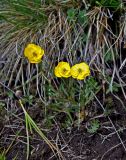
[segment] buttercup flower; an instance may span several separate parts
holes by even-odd
[[[85,79],[86,77],[90,75],[90,71],[89,67],[86,63],[82,62],[83,63],[75,64],[75,65],[71,67],[71,76],[76,79],[81,80]]]
[[[43,55],[44,55],[44,51],[40,46],[33,44],[28,44],[25,49],[24,52],[24,56],[27,57],[30,63],[39,63],[40,62]]]
[[[70,66],[69,63],[65,62],[59,62],[57,66],[55,67],[54,72],[55,76],[58,77],[62,77],[67,78],[71,76]]]

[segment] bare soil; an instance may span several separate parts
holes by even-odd
[[[82,123],[79,129],[76,125],[71,127],[67,129],[63,129],[60,125],[63,119],[64,115],[60,114],[59,117],[51,130],[45,131],[44,132],[51,141],[56,144],[61,149],[63,156],[65,160],[126,160],[126,152],[124,147],[126,146],[126,113],[125,108],[123,108],[121,103],[117,100],[111,96],[109,96],[104,107],[108,106],[107,101],[112,100],[111,113],[109,117],[118,131],[118,133],[123,143],[121,142],[110,121],[107,116],[104,116],[101,107],[95,102],[92,103],[92,107],[87,108],[89,114],[86,118]],[[7,119],[6,111],[4,109],[0,114],[0,120],[1,118],[0,125],[0,148],[3,149],[3,148],[7,150],[10,145],[10,148],[6,154],[7,160],[11,160],[15,158],[15,156],[17,160],[26,160],[26,142],[25,123],[22,125],[20,121],[17,117],[9,116],[9,119]],[[54,155],[50,148],[43,141],[39,136],[34,134],[30,134],[30,150],[31,152],[29,160],[56,160],[60,159],[58,155]],[[29,113],[39,126],[43,126],[43,116],[40,108],[37,106],[34,108],[29,108],[28,111]],[[96,117],[100,122],[100,127],[96,133],[92,134],[87,132],[87,127],[92,117]],[[19,116],[20,113],[20,118],[23,118],[23,113],[19,108],[17,111],[13,109],[15,113]],[[15,137],[16,133],[20,130],[20,133]],[[12,103],[17,103],[15,99]]]

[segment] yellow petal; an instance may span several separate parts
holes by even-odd
[[[84,70],[85,71],[89,70],[89,66],[85,63],[83,62],[79,64],[78,64],[80,68]]]
[[[79,73],[78,72],[78,64],[77,64],[71,67],[71,75],[73,78],[77,78]]]
[[[61,77],[60,72],[59,74],[59,69],[60,68],[56,67],[55,66],[54,73],[56,77]]]
[[[84,75],[80,75],[80,73],[76,79],[80,80],[84,80],[86,77]]]

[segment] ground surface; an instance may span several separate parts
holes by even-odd
[[[53,128],[48,132],[47,137],[51,140],[58,145],[62,152],[64,159],[69,160],[101,160],[99,159],[107,160],[105,159],[114,160],[126,160],[126,153],[124,148],[123,145],[126,146],[126,112],[121,103],[117,100],[111,96],[113,106],[111,106],[112,113],[108,116],[112,121],[117,131],[123,142],[123,144],[120,141],[119,138],[107,116],[103,115],[99,103],[94,103],[86,110],[91,113],[85,119],[82,123],[79,129],[75,126],[68,129],[64,129],[59,126],[63,120],[64,114],[60,114],[57,119]],[[0,146],[2,149],[4,144],[4,148],[8,147],[11,143],[11,145],[6,155],[8,160],[12,160],[15,156],[18,160],[22,160],[26,159],[26,145],[25,128],[21,124],[20,119],[16,119],[17,117],[10,116],[6,115],[6,111],[1,112],[0,119],[1,119],[0,124],[0,133],[1,141]],[[31,151],[30,160],[55,160],[60,159],[55,156],[47,145],[41,140],[39,136],[30,134],[31,139],[30,144],[31,145],[30,149]],[[37,107],[32,107],[28,109],[29,113],[36,122],[41,126],[43,125],[43,118],[41,108]],[[90,115],[97,118],[100,122],[100,127],[97,132],[98,133],[92,134],[88,133],[86,129],[91,118]],[[12,109],[17,115],[20,114],[20,118],[24,117],[20,109],[13,108],[9,109],[11,114]],[[16,137],[14,136],[20,129],[20,133]],[[17,103],[17,100],[13,100],[13,103]],[[110,96],[109,99],[110,102]]]

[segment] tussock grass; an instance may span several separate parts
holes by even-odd
[[[80,127],[80,124],[84,117],[81,118],[81,113],[85,112],[85,108],[92,103],[93,99],[97,100],[97,95],[100,91],[102,94],[101,100],[104,106],[106,97],[111,94],[121,102],[123,107],[125,108],[122,98],[119,97],[118,90],[121,90],[125,99],[126,99],[125,86],[126,88],[125,77],[125,59],[122,53],[122,44],[125,44],[125,35],[124,35],[126,27],[123,12],[126,11],[122,9],[123,3],[114,0],[110,2],[106,1],[71,1],[73,0],[63,1],[58,0],[56,1],[50,0],[41,2],[37,0],[33,1],[25,0],[5,0],[0,13],[0,37],[1,42],[0,47],[1,48],[0,55],[0,81],[13,90],[15,95],[15,91],[21,91],[24,99],[23,105],[27,108],[30,106],[33,107],[37,105],[41,107],[44,117],[45,127],[49,128],[53,126],[55,120],[59,113],[64,113],[67,115],[66,122],[62,126],[67,128],[73,125]],[[53,71],[59,61],[67,61],[72,65],[84,61],[90,65],[91,71],[91,77],[84,81],[76,81],[71,78],[69,80],[61,79],[60,80],[55,77]],[[37,64],[31,64],[23,57],[24,48],[29,43],[34,43],[41,46],[45,51],[45,55],[41,63]],[[21,120],[20,121],[19,127],[22,127],[22,120],[19,115],[14,114],[12,115]],[[47,145],[52,143],[46,139]],[[74,114],[78,122],[74,119],[73,114]],[[16,105],[16,111],[18,111],[18,107]],[[37,127],[37,132],[41,131]]]

